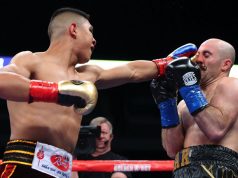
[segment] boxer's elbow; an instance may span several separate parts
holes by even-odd
[[[178,151],[174,152],[167,152],[167,156],[172,159],[174,159],[176,155],[178,152]]]
[[[211,130],[208,134],[207,132],[207,137],[208,137],[210,141],[215,143],[220,141],[225,135],[226,134],[225,130]]]
[[[181,150],[177,148],[167,147],[166,150],[167,156],[171,158],[172,159],[174,159],[176,155],[176,154]]]

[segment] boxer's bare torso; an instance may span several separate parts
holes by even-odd
[[[56,82],[64,80],[84,80],[94,82],[99,90],[124,84],[130,82],[139,82],[151,79],[157,75],[157,69],[155,64],[150,61],[134,61],[127,64],[106,70],[94,65],[82,65],[76,68],[75,67],[76,62],[74,61],[63,59],[64,55],[59,53],[58,55],[54,56],[48,52],[34,53],[27,51],[18,54],[14,57],[11,64],[3,69],[5,71],[9,71],[14,72],[32,80],[40,80]],[[81,126],[82,116],[75,112],[74,107],[67,107],[52,103],[38,102],[29,103],[27,102],[18,102],[8,101],[8,105],[11,128],[11,135],[10,139],[23,139],[39,141],[45,143],[47,143],[66,150],[67,151],[72,153],[77,142],[80,126]],[[67,56],[66,59],[70,59]]]
[[[197,114],[201,121],[201,125],[198,125],[191,116],[188,111],[186,107],[184,102],[180,104],[181,113],[183,121],[184,128],[186,132],[186,136],[184,142],[184,147],[199,145],[204,144],[215,144],[224,146],[238,152],[237,135],[238,126],[237,117],[238,119],[237,112],[237,104],[236,106],[238,96],[237,92],[233,92],[238,88],[238,81],[236,78],[228,77],[224,77],[216,82],[212,84],[204,90],[207,99],[212,107],[209,107],[210,111]],[[221,139],[217,136],[212,140],[208,138],[210,135],[214,134],[213,125],[214,127],[220,123],[220,134],[215,135],[220,135]],[[218,117],[214,114],[208,114],[213,112],[212,106],[213,107],[220,110],[219,111],[223,116],[223,120],[217,121]],[[207,122],[200,119],[203,118],[212,118],[213,116],[213,121]],[[228,102],[224,101],[230,101]]]
[[[10,139],[23,139],[40,141],[46,143],[65,149],[69,152],[73,152],[73,150],[77,141],[79,130],[81,124],[82,116],[74,111],[74,107],[67,107],[52,103],[38,102],[29,103],[25,102],[18,102],[8,101],[7,104],[8,104],[9,114],[11,122],[11,135]],[[87,80],[92,81],[87,73],[79,73],[75,71],[73,67],[69,68],[68,70],[61,64],[55,63],[56,59],[48,57],[45,53],[40,53],[36,54],[28,53],[24,60],[18,59],[11,64],[8,68],[10,71],[15,70],[15,72],[19,73],[30,79],[33,79],[49,81],[58,82],[62,80],[70,80],[74,79],[81,80]],[[18,67],[16,71],[13,65],[15,62]]]
[[[70,15],[66,13],[67,20],[64,21],[56,20],[50,23],[57,24],[51,26],[52,30],[50,46],[46,51],[42,52],[33,53],[29,51],[24,51],[17,54],[12,59],[11,64],[1,69],[1,71],[13,72],[31,80],[41,80],[53,82],[58,82],[64,80],[84,80],[93,82],[99,90],[124,84],[130,82],[141,82],[149,80],[158,76],[158,70],[154,62],[145,60],[141,60],[133,61],[121,66],[106,70],[94,65],[82,65],[76,68],[74,67],[78,64],[84,64],[89,61],[96,43],[92,33],[92,26],[88,20],[78,15],[72,14]],[[67,107],[52,103],[34,102],[35,103],[7,101],[10,118],[11,132],[11,139],[25,139],[38,141],[49,144],[64,149],[72,154],[77,142],[82,116],[75,112],[74,107]],[[74,23],[77,16],[79,24]],[[57,28],[59,24],[63,29]],[[63,28],[65,24],[68,28]]]

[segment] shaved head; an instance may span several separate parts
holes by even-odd
[[[236,55],[234,47],[229,43],[223,40],[215,38],[212,38],[207,40],[206,41],[202,43],[205,44],[209,44],[213,45],[218,53],[221,59],[225,59],[230,58],[234,65],[235,60],[235,57]]]
[[[80,10],[72,8],[62,8],[57,10],[56,10],[51,17],[50,22],[48,28],[48,33],[50,40],[56,38],[65,32],[70,24],[75,23],[79,26],[86,21],[88,21],[89,17],[90,16],[86,13]]]

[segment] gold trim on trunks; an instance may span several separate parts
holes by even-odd
[[[14,143],[24,143],[36,145],[36,142],[24,140],[19,140],[21,139],[17,140],[11,140],[7,143],[9,144]]]
[[[19,161],[11,160],[7,160],[9,161],[5,161],[2,163],[7,164],[12,163],[25,165],[30,166],[32,166],[32,163],[30,163]]]
[[[7,150],[9,151],[5,151],[4,154],[15,153],[19,153],[23,154],[34,155],[34,152],[31,152],[19,150]]]
[[[187,165],[191,163],[189,159],[190,153],[190,148],[186,148],[184,149],[180,152],[176,154],[174,164],[174,170],[178,169],[179,168]]]

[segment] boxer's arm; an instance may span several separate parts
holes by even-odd
[[[157,73],[158,73],[156,65],[152,61],[142,60],[135,60],[119,66],[108,69],[101,69],[99,73],[98,71],[95,83],[98,89],[103,89],[109,88],[113,87],[128,83],[134,83],[146,81],[150,80],[157,77]]]
[[[229,78],[227,77],[222,79],[217,86],[213,93],[214,93],[213,97],[211,99],[207,108],[200,112],[195,115],[194,118],[199,127],[208,138],[213,141],[216,142],[220,140],[229,132],[233,129],[238,129],[234,126],[237,119],[238,109],[237,105],[238,99],[238,80],[234,78]]]
[[[9,100],[18,101],[28,101],[30,97],[29,96],[29,91],[31,71],[32,71],[35,64],[37,60],[35,55],[32,52],[28,51],[25,51],[18,53],[11,59],[11,63],[8,65],[1,68],[0,69],[0,74],[2,78],[1,82],[0,82],[2,86],[6,87],[3,94],[3,90],[0,91],[2,94],[2,98]]]
[[[39,63],[36,61],[39,61],[38,57],[31,52],[29,51],[25,51],[17,54],[11,59],[11,63],[8,65],[1,68],[0,67],[0,71],[9,72],[15,73],[25,77],[29,79],[30,79],[32,72],[37,67],[36,63]]]
[[[177,153],[178,152],[184,147],[185,135],[185,131],[184,131],[182,118],[181,109],[182,108],[186,107],[185,104],[186,103],[180,102],[178,105],[178,114],[181,120],[179,125],[178,126],[167,129],[162,129],[162,144],[164,148],[165,149],[168,156],[173,159]]]
[[[129,62],[123,64],[111,67],[105,67],[97,65],[87,64],[75,66],[77,67],[75,68],[80,75],[82,73],[90,79],[90,81],[94,81],[98,89],[103,89],[121,85],[127,83],[134,83],[138,82],[147,81],[157,77],[157,68],[154,62],[145,60],[137,60]]]
[[[92,82],[86,81],[63,81],[55,82],[36,80],[29,80],[27,91],[28,93],[27,100],[29,103],[34,102],[46,102],[55,103],[59,104],[63,106],[74,106],[76,112],[83,114],[87,114],[93,110],[96,104],[97,100],[97,90],[95,86]],[[33,75],[37,67],[39,67],[39,62],[42,63],[40,58],[35,54],[29,51],[21,52],[14,56],[12,60],[11,59],[11,64],[4,67],[0,69],[3,72],[12,72],[20,75],[25,77],[29,79]],[[21,96],[20,93],[16,96]]]
[[[161,135],[162,139],[162,143],[163,147],[165,150],[168,156],[172,159],[174,159],[175,155],[181,150],[183,149],[184,138],[184,134],[182,132],[182,126],[180,125],[178,126],[173,128],[167,129],[162,129]]]
[[[29,97],[29,86],[30,80],[24,77],[14,73],[6,72],[0,72],[0,96],[2,99],[18,101],[28,101]]]
[[[163,147],[166,151],[168,156],[172,158],[175,156],[175,155],[182,147],[184,139],[181,126],[178,112],[177,107],[177,94],[175,82],[167,80],[164,76],[162,76],[157,79],[153,79],[150,85],[152,95],[160,111],[160,116],[162,131],[162,143]],[[176,138],[176,142],[175,140],[174,138]]]
[[[6,72],[0,72],[0,97],[7,100],[31,102],[46,102],[57,103],[64,106],[70,106],[74,105],[76,111],[82,114],[87,114],[91,112],[94,108],[96,104],[98,95],[97,90],[93,83],[86,81],[61,81],[57,83],[53,82],[44,81],[36,80],[30,80],[24,77],[14,73]]]
[[[96,82],[97,87],[100,88],[108,88],[121,85],[126,83],[139,82],[147,81],[158,77],[163,75],[168,62],[178,57],[183,56],[190,56],[195,55],[197,51],[197,47],[194,44],[190,43],[180,47],[175,50],[165,58],[156,59],[151,61],[147,60],[137,60],[129,62],[126,64],[110,69],[106,70],[102,70],[98,75]]]

